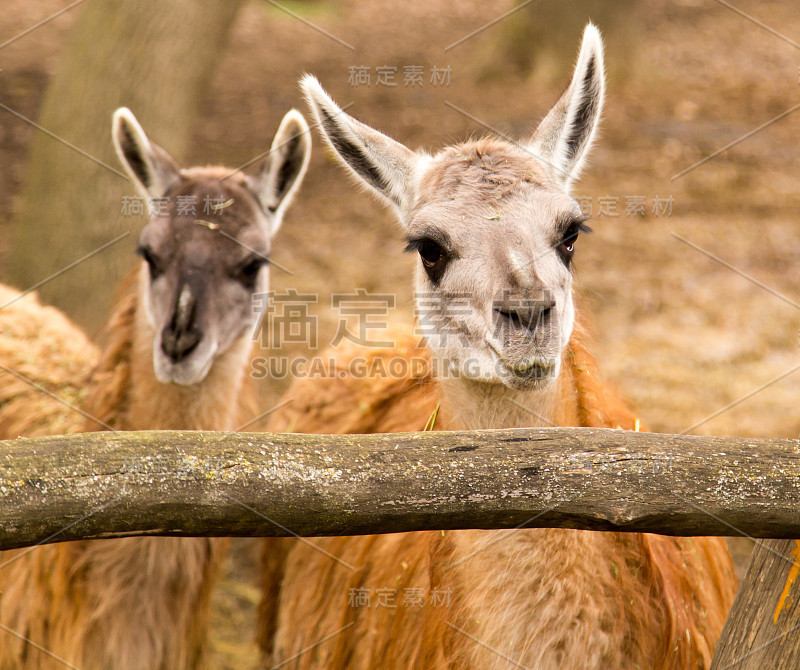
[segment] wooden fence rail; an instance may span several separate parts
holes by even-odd
[[[305,536],[468,528],[561,527],[600,530],[639,531],[679,535],[741,535],[777,538],[800,537],[800,440],[681,436],[583,428],[539,428],[535,429],[370,435],[321,435],[191,432],[107,432],[0,442],[0,550],[42,543],[136,535],[208,536]]]
[[[800,538],[800,440],[695,437],[593,429],[550,428],[467,432],[370,435],[321,435],[178,432],[107,432],[0,442],[0,550],[44,543],[137,535],[212,536],[302,536],[467,528],[563,527],[599,530],[640,531],[682,535],[747,535],[760,538]],[[800,667],[800,600],[790,587],[800,571],[800,542],[776,539],[758,545],[715,654],[712,669],[781,670]]]

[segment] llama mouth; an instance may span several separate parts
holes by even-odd
[[[153,361],[155,374],[158,381],[164,384],[173,384],[186,387],[203,383],[208,375],[216,359],[217,345],[213,344],[206,352],[195,352],[187,359],[179,363],[173,363],[156,348]]]
[[[513,375],[516,379],[532,382],[539,382],[555,378],[556,367],[555,363],[551,361],[546,361],[535,360],[512,363],[501,361],[504,369]]]

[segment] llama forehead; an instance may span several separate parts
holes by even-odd
[[[555,236],[565,221],[580,217],[580,209],[575,200],[553,183],[540,161],[523,149],[501,140],[485,139],[448,148],[432,159],[420,180],[417,204],[408,218],[410,236],[416,236],[445,237],[451,239],[455,247],[475,247],[516,249],[540,246]]]
[[[166,215],[153,218],[143,231],[142,242],[167,254],[178,255],[197,264],[221,260],[223,265],[253,253],[266,254],[270,250],[264,217],[256,198],[249,189],[244,175],[220,168],[195,168],[183,172],[180,181],[167,193]]]
[[[256,196],[249,188],[246,178],[243,174],[220,168],[193,168],[182,173],[181,179],[168,193],[171,222],[177,227],[182,227],[201,219],[216,225],[227,234],[235,237],[242,232],[251,229],[260,229],[263,221],[263,214]],[[180,207],[182,201],[185,207]]]
[[[420,183],[420,196],[424,200],[460,198],[501,200],[514,194],[525,185],[532,185],[544,188],[552,188],[552,183],[542,163],[522,148],[498,139],[486,138],[446,148],[432,159]]]
[[[422,198],[407,220],[409,237],[425,237],[433,239],[457,254],[475,254],[480,256],[507,257],[512,253],[521,258],[555,244],[570,221],[581,218],[580,208],[575,200],[561,191],[528,181],[524,178],[507,191],[507,184],[501,184],[502,196],[490,188],[483,194],[467,193],[446,197]]]

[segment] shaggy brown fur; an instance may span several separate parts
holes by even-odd
[[[291,540],[269,541],[264,556],[263,575],[266,597],[260,612],[260,641],[269,661],[298,669],[447,668],[652,668],[681,670],[707,667],[738,583],[724,540],[716,538],[676,538],[654,535],[539,529],[535,530],[432,532],[316,539],[312,545]],[[353,358],[396,357],[427,361],[428,354],[407,337],[397,350],[364,351],[352,346],[336,352],[336,373],[326,378],[300,380],[289,392],[290,403],[272,417],[270,429],[315,433],[420,431],[439,404],[443,390],[427,372],[402,379],[359,380],[346,373]],[[597,364],[589,352],[587,330],[578,323],[565,353],[561,376],[558,424],[635,429],[636,418],[619,397],[600,381]],[[371,606],[351,607],[355,589],[368,589]],[[380,602],[379,588],[395,594],[394,602]],[[284,563],[276,560],[276,544],[289,552]],[[280,603],[276,614],[272,602],[280,582]],[[422,594],[423,604],[407,605],[414,594]],[[437,420],[436,430],[449,427]]]
[[[21,637],[0,629],[0,669],[64,669],[65,661],[84,670],[124,669],[129,670],[195,668],[203,661],[211,587],[225,553],[227,539],[130,538],[119,540],[68,543],[0,553],[0,623]],[[96,350],[64,316],[52,308],[41,308],[32,297],[14,304],[16,314],[0,312],[17,331],[3,331],[0,342],[3,361],[16,361],[19,371],[58,390],[64,386],[75,391],[70,397],[88,414],[115,429],[232,429],[254,414],[254,398],[251,385],[233,402],[245,380],[244,370],[231,368],[235,354],[220,356],[203,385],[185,388],[158,383],[153,372],[151,342],[141,336],[135,273],[124,282],[116,308],[106,328],[109,341],[86,387],[81,378],[96,360]],[[55,402],[42,400],[38,391],[22,389],[12,396],[9,388],[18,386],[9,375],[0,376],[0,393],[11,402],[0,403],[1,437],[103,430],[103,425]],[[28,353],[31,365],[23,364]]]
[[[13,437],[20,435],[29,437],[76,432],[82,421],[82,416],[68,406],[82,406],[88,392],[86,383],[99,358],[98,351],[81,330],[75,326],[57,309],[41,305],[35,292],[22,296],[18,290],[0,284],[0,366],[0,432],[0,436]]]

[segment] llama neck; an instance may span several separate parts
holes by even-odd
[[[450,430],[467,430],[578,425],[578,412],[571,369],[565,359],[558,378],[543,390],[514,390],[500,384],[492,384],[456,378],[438,380],[440,391],[440,414],[443,426]]]
[[[89,393],[83,407],[89,416],[82,430],[93,431],[110,428],[117,430],[235,430],[255,413],[254,388],[246,376],[251,348],[249,338],[244,334],[223,354],[219,356],[202,383],[190,386],[160,383],[155,376],[153,364],[153,349],[154,333],[139,302],[138,273],[134,271],[124,282],[114,310],[106,328],[108,341],[102,351],[100,361],[92,376]]]
[[[128,393],[128,409],[124,429],[223,430],[236,430],[242,420],[238,398],[243,389],[251,348],[251,342],[245,333],[231,347],[217,358],[207,376],[201,383],[189,386],[162,383],[156,378],[153,365],[153,345],[155,334],[147,319],[143,306],[137,303],[133,326],[131,349],[131,386]]]

